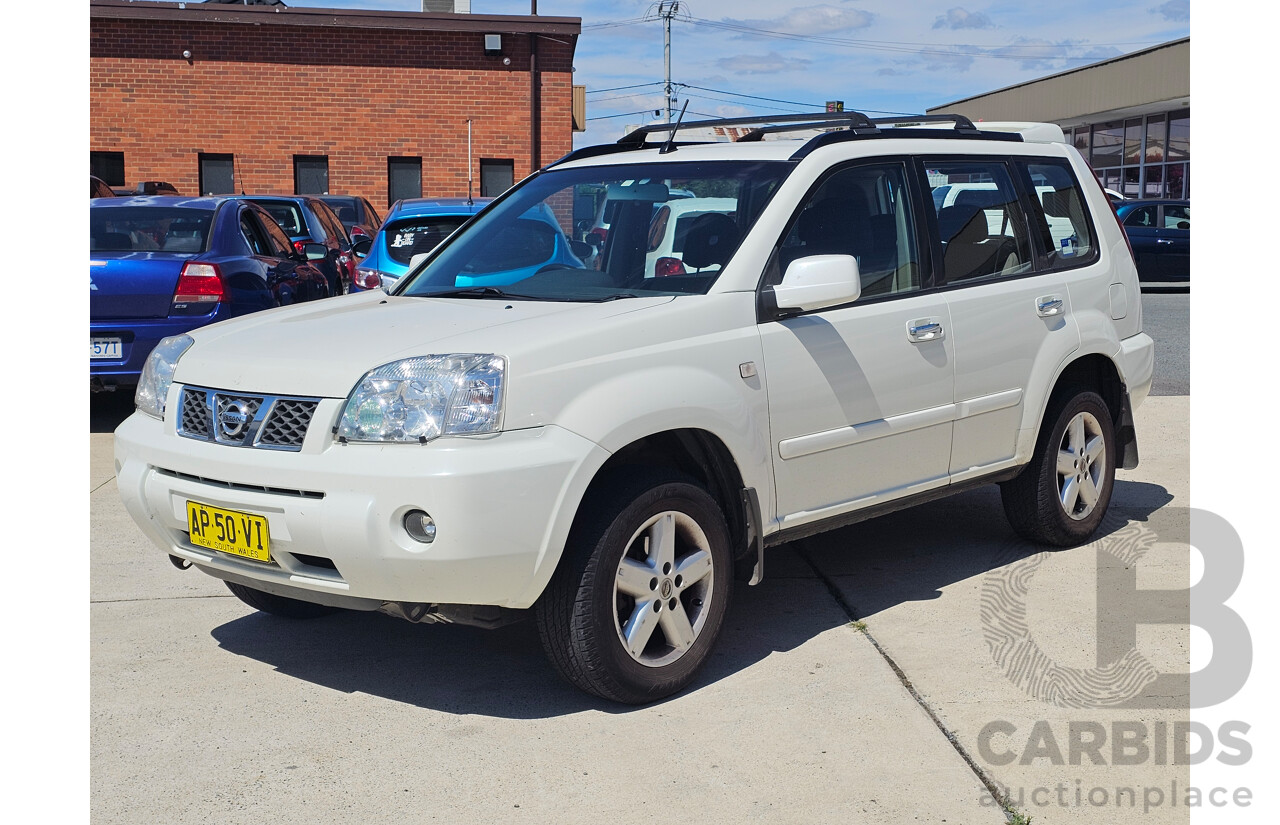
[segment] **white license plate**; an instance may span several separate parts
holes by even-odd
[[[90,359],[121,359],[123,356],[122,345],[122,339],[118,338],[91,338],[91,346]]]

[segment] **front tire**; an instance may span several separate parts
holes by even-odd
[[[1056,396],[1058,403],[1050,407],[1051,418],[1046,415],[1032,460],[1017,477],[1001,485],[1002,501],[1008,521],[1019,535],[1033,542],[1058,546],[1074,546],[1088,541],[1096,531],[1107,511],[1113,490],[1116,461],[1116,445],[1113,420],[1105,401],[1094,391],[1079,389]]]
[[[709,655],[723,624],[732,589],[732,564],[727,527],[719,506],[706,490],[688,478],[666,472],[637,470],[607,481],[585,501],[570,536],[560,567],[534,609],[545,653],[564,678],[586,692],[620,703],[640,704],[664,698],[686,687]]]
[[[316,618],[337,612],[340,608],[303,601],[264,592],[230,581],[224,581],[229,590],[244,603],[257,610],[281,617],[293,619],[307,619]]]

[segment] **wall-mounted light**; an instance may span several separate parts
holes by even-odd
[[[499,34],[484,34],[484,54],[487,56],[497,56],[502,54],[502,36]]]
[[[192,60],[192,51],[188,49],[182,51],[182,57],[189,62],[193,61]]]
[[[511,58],[509,57],[503,57],[502,62],[504,66],[510,66],[511,64]]]

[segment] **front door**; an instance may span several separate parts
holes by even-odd
[[[848,253],[858,260],[863,295],[856,303],[764,323],[760,327],[767,380],[778,515],[784,529],[946,484],[951,442],[953,355],[946,299],[939,293],[922,291],[921,242],[905,162],[841,166],[820,181],[780,242],[766,279],[766,287],[780,281],[790,261],[811,255]]]

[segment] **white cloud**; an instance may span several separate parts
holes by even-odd
[[[724,70],[740,74],[772,74],[789,71],[803,70],[812,62],[802,58],[787,58],[776,52],[771,52],[765,55],[751,54],[742,54],[718,59],[716,65]]]
[[[1166,20],[1178,22],[1190,22],[1190,0],[1170,0],[1157,7],[1150,10],[1154,13],[1163,16]]]
[[[956,73],[966,72],[972,67],[975,58],[972,53],[961,52],[954,47],[947,49],[940,49],[936,48],[921,52],[921,56],[924,61],[926,70],[935,72],[942,71]]]
[[[789,34],[810,35],[865,28],[871,25],[876,16],[870,12],[856,9],[843,9],[829,5],[818,5],[797,8],[780,17],[769,19],[747,19],[741,20],[726,18],[723,22]]]
[[[945,15],[940,15],[935,21],[932,28],[937,29],[945,28],[953,30],[968,29],[985,29],[992,28],[996,26],[986,14],[979,12],[971,12],[959,7],[955,7],[948,10]]]

